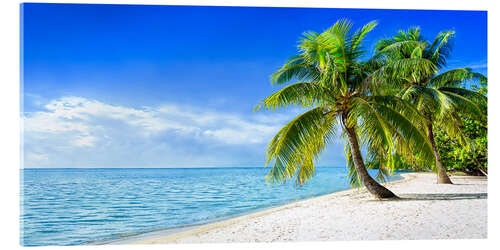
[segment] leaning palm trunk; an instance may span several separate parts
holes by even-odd
[[[359,177],[363,184],[371,194],[377,198],[399,198],[395,194],[386,188],[375,181],[369,174],[364,164],[361,153],[355,129],[347,126],[346,127],[344,123],[346,133],[348,137],[349,144],[351,149],[353,161],[356,171]]]
[[[427,126],[427,130],[428,138],[431,144],[434,153],[437,176],[437,183],[440,184],[453,184],[449,177],[448,176],[440,158],[439,152],[435,144],[433,129],[432,123],[428,123]]]
[[[295,55],[273,74],[272,83],[283,84],[298,81],[287,86],[267,97],[257,106],[256,110],[264,109],[273,110],[289,107],[301,107],[309,110],[288,122],[275,136],[268,145],[266,165],[272,162],[273,166],[266,177],[268,181],[283,182],[296,176],[296,183],[300,186],[315,175],[315,164],[324,148],[338,137],[338,125],[342,125],[342,137],[347,137],[346,152],[351,183],[364,185],[373,196],[379,198],[396,198],[396,195],[378,183],[369,175],[361,154],[360,146],[366,147],[369,156],[382,158],[397,151],[406,157],[415,154],[432,161],[432,150],[426,137],[409,118],[410,114],[419,116],[418,112],[403,100],[394,96],[385,94],[385,87],[365,79],[380,66],[376,59],[365,61],[359,60],[364,52],[361,46],[364,37],[376,26],[376,22],[371,22],[355,32],[350,33],[351,25],[348,21],[340,20],[322,33],[310,32],[305,33],[298,46],[299,53]],[[392,166],[379,164],[379,176],[382,180],[391,173],[387,170]]]

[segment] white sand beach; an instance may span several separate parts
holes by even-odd
[[[220,243],[239,242],[244,243],[265,242],[363,240],[388,240],[455,239],[483,239],[487,237],[487,179],[483,177],[459,176],[451,176],[454,185],[436,184],[436,174],[418,173],[404,174],[405,179],[385,184],[388,188],[401,197],[401,200],[378,200],[362,189],[348,190],[293,203],[283,206],[235,218],[201,226],[191,230],[167,235],[160,235],[126,243],[139,244],[188,243]]]

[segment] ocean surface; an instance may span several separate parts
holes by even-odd
[[[129,236],[161,230],[215,221],[240,215],[264,208],[280,205],[349,188],[346,167],[318,167],[316,176],[302,187],[296,187],[292,181],[281,185],[273,185],[266,183],[264,177],[269,168],[224,168],[126,169],[21,169],[21,244],[25,246],[96,244]],[[392,179],[401,178],[396,175]]]

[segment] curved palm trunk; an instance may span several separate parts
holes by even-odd
[[[440,158],[439,152],[436,147],[433,132],[433,128],[432,123],[428,123],[427,126],[428,138],[431,144],[434,153],[437,176],[437,183],[440,184],[453,184],[449,177],[448,176]]]
[[[399,198],[395,194],[374,180],[369,174],[364,164],[361,153],[356,133],[354,128],[349,128],[345,125],[345,129],[347,133],[351,150],[352,155],[354,164],[356,171],[362,182],[369,192],[377,198]]]

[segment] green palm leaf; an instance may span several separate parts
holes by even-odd
[[[478,73],[472,72],[472,69],[468,68],[456,68],[458,69],[453,69],[442,73],[432,78],[429,84],[429,86],[437,88],[444,87],[458,87],[462,85],[468,81],[477,81],[483,83],[487,83],[487,78],[483,75]]]
[[[257,111],[263,108],[273,110],[273,111],[279,108],[285,108],[291,106],[307,107],[311,107],[316,105],[320,105],[326,102],[330,97],[326,95],[327,89],[317,84],[308,82],[299,82],[287,86],[266,98],[257,105],[254,110]]]
[[[324,107],[317,107],[297,117],[284,126],[276,135],[269,144],[267,150],[268,159],[266,165],[273,161],[275,161],[266,179],[272,182],[283,182],[287,179],[291,179],[297,172],[298,174],[296,181],[300,186],[314,174],[314,161],[327,143],[331,141],[335,135],[337,123],[334,114],[326,111]]]

